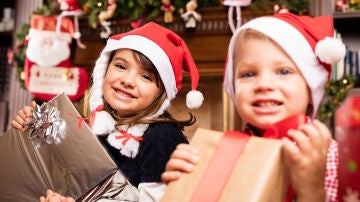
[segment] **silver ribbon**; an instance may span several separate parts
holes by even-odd
[[[32,114],[32,119],[25,124],[25,131],[29,131],[28,132],[29,137],[34,144],[34,148],[39,148],[43,144],[56,144],[60,143],[65,136],[65,130],[66,124],[63,119],[59,117],[60,111],[55,107],[46,105],[44,102],[41,106],[36,105]]]

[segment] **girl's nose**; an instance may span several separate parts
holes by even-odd
[[[128,72],[126,74],[122,75],[121,80],[120,78],[121,83],[127,86],[134,86],[135,84],[136,79],[136,75],[134,73]]]

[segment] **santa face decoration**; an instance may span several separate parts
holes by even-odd
[[[57,16],[49,16],[33,15],[31,19],[31,27],[29,31],[27,45],[25,63],[25,84],[30,93],[32,93],[36,98],[44,101],[48,101],[60,93],[64,93],[73,101],[74,101],[82,97],[88,85],[88,76],[86,70],[83,68],[72,65],[70,61],[70,56],[71,52],[70,45],[74,37],[75,31],[74,26],[71,20],[67,18],[62,19],[61,24],[57,27],[61,28],[59,33],[55,32],[58,20]]]
[[[70,49],[68,43],[64,40],[61,39],[52,33],[48,33],[48,34],[40,36],[40,35],[33,36],[29,41],[27,49],[27,55],[28,59],[35,62],[41,66],[52,66],[56,65],[65,60],[69,58],[70,54]]]

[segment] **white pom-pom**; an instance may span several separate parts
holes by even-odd
[[[339,62],[345,56],[346,52],[346,48],[342,41],[338,39],[329,37],[327,37],[324,39],[319,41],[316,45],[315,49],[315,53],[322,62],[329,64],[333,64]]]
[[[79,39],[81,37],[81,33],[79,32],[75,32],[73,36],[75,39]]]
[[[110,132],[115,129],[115,125],[116,123],[115,121],[110,114],[105,111],[99,111],[101,112],[96,112],[95,118],[93,123],[92,128],[93,133],[97,135],[101,134],[105,134]]]
[[[199,108],[202,104],[204,99],[203,95],[200,91],[192,90],[188,92],[186,96],[186,104],[189,109],[194,109]]]

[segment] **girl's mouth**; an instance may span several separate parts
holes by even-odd
[[[123,97],[134,98],[136,97],[131,94],[122,90],[118,89],[114,89],[117,94]]]

